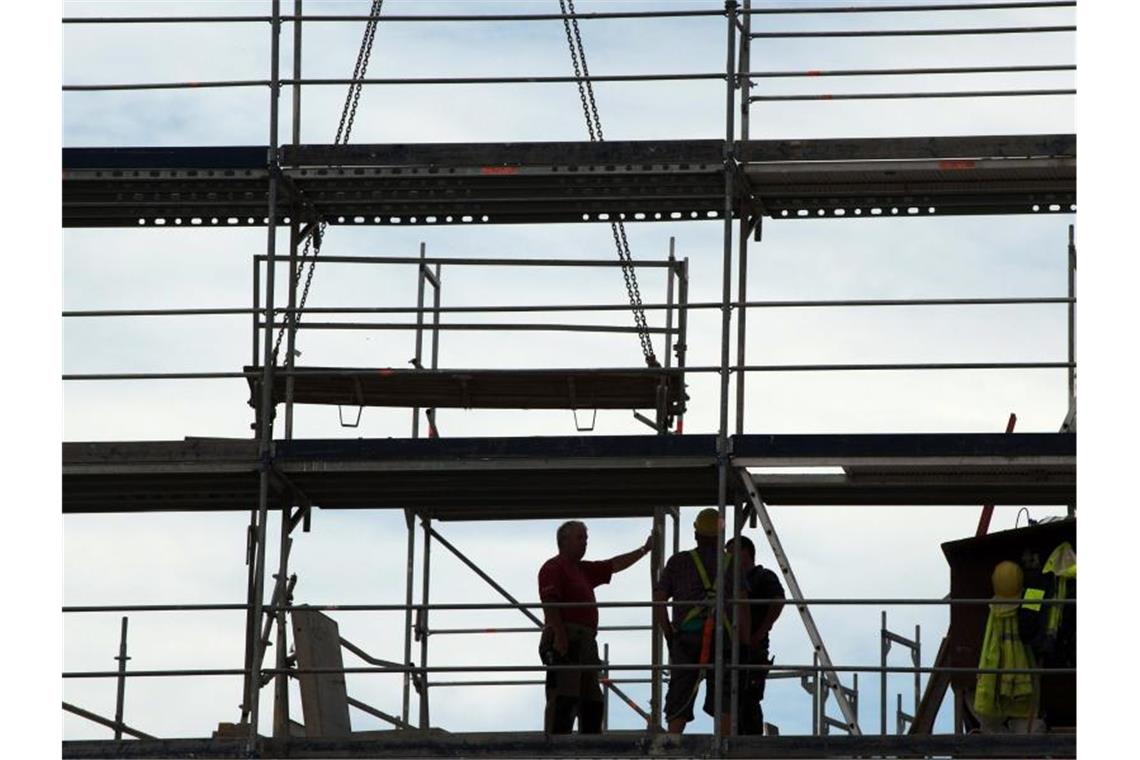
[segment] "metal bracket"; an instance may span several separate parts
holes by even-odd
[[[584,426],[579,423],[578,416],[578,409],[572,409],[575,427],[577,432],[589,432],[593,431],[596,424],[597,409],[593,409],[591,420],[588,426]]]
[[[309,532],[311,527],[311,515],[313,503],[306,493],[275,467],[271,467],[270,472],[271,483],[276,490],[286,492],[299,507],[289,518],[289,533],[293,531],[299,523],[303,523],[303,532]]]
[[[300,522],[303,532],[307,533],[311,531],[311,513],[312,515],[311,505],[299,507],[289,518],[289,528],[290,534]]]
[[[413,627],[414,637],[414,641],[418,642],[422,640],[427,634],[423,619],[424,615],[424,608],[421,606],[416,608],[416,615]]]
[[[578,417],[578,405],[576,395],[576,388],[573,376],[567,378],[568,390],[571,411],[573,416],[576,431],[581,432],[588,432],[593,431],[596,423],[597,408],[594,409],[590,424],[587,426],[580,425]]]
[[[276,178],[287,188],[294,208],[299,204],[310,220],[309,228],[301,237],[299,242],[303,242],[306,236],[314,231],[312,228],[319,227],[320,214],[318,210],[297,185],[291,177],[283,172],[280,167],[275,165],[270,170],[276,173]],[[319,248],[319,242],[315,238],[314,242]]]
[[[341,427],[348,428],[355,428],[359,426],[365,404],[362,384],[359,377],[354,375],[351,379],[352,381],[354,394],[357,402],[357,410],[355,420],[350,423],[346,422],[344,416],[342,406],[338,404],[338,419]]]
[[[658,433],[661,433],[661,427],[654,421],[634,410],[633,413],[633,417]]]
[[[362,415],[363,406],[358,406],[357,408],[355,420],[352,422],[346,422],[344,418],[342,405],[337,404],[340,427],[349,428],[355,428],[359,426]]]

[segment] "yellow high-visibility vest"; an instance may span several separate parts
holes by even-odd
[[[978,673],[973,708],[980,715],[989,718],[1030,718],[1035,712],[1037,686],[1035,677],[1030,674],[1018,673]],[[1033,653],[1020,639],[1017,620],[1017,604],[991,604],[982,646],[978,667],[985,669],[1027,669],[1035,667]]]

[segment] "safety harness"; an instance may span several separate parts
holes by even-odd
[[[701,629],[702,634],[700,652],[697,665],[708,665],[711,658],[715,614],[708,614],[712,606],[698,605],[690,609],[680,623],[679,630],[683,632],[694,632]],[[692,549],[688,553],[692,559],[705,591],[705,599],[711,602],[715,600],[715,587],[710,578],[696,549]],[[694,683],[692,691],[685,703],[687,705],[694,701],[700,685],[706,673],[703,667]],[[729,636],[734,636],[727,615],[722,614],[722,623]],[[731,563],[731,556],[726,554],[726,563]]]

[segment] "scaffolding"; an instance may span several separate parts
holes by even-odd
[[[248,315],[251,319],[251,362],[240,370],[64,374],[68,382],[162,379],[245,379],[254,411],[254,439],[63,444],[63,513],[193,510],[250,512],[247,603],[240,605],[69,606],[65,613],[236,610],[247,613],[242,668],[128,672],[125,617],[116,672],[65,672],[64,678],[115,678],[119,687],[113,721],[66,702],[63,709],[113,729],[114,741],[65,741],[66,757],[106,756],[126,752],[125,733],[140,752],[325,756],[347,748],[398,755],[502,754],[715,756],[948,754],[1075,755],[1075,734],[987,736],[903,735],[900,695],[898,736],[887,736],[884,687],[880,736],[859,731],[858,672],[914,674],[917,715],[919,674],[980,673],[981,668],[921,667],[915,637],[913,666],[888,667],[885,613],[880,667],[836,665],[818,645],[812,663],[774,665],[772,678],[796,678],[813,691],[813,737],[721,736],[668,736],[660,732],[663,639],[650,625],[624,627],[650,631],[650,665],[605,662],[605,686],[646,719],[645,734],[562,737],[518,733],[440,735],[431,731],[429,691],[450,686],[534,684],[508,675],[549,670],[543,666],[429,666],[429,637],[486,630],[431,628],[429,612],[444,609],[518,609],[535,625],[501,632],[538,630],[540,603],[518,601],[439,532],[438,521],[619,516],[652,517],[654,574],[665,563],[667,520],[678,551],[680,507],[713,506],[720,512],[720,544],[759,514],[777,551],[765,504],[1075,504],[1075,425],[1055,434],[756,435],[745,431],[745,376],[763,373],[1064,369],[1069,377],[1069,417],[1075,420],[1075,243],[1070,226],[1068,297],[900,299],[748,300],[748,240],[760,240],[764,218],[793,221],[825,218],[1074,213],[1075,135],[750,140],[751,107],[770,101],[1068,96],[1076,90],[1060,88],[752,95],[752,87],[771,79],[969,75],[1074,71],[1072,64],[754,72],[750,47],[760,39],[957,35],[1055,35],[1076,31],[1070,26],[752,32],[752,21],[761,16],[1070,8],[1073,1],[761,9],[729,0],[723,8],[510,14],[384,15],[383,22],[563,22],[612,19],[708,18],[724,20],[724,71],[592,76],[584,66],[572,76],[510,77],[304,78],[300,69],[303,25],[366,22],[374,33],[379,3],[371,15],[310,13],[296,0],[291,16],[274,0],[269,16],[65,17],[64,24],[267,24],[272,32],[268,79],[63,85],[64,92],[261,87],[270,92],[267,147],[64,148],[63,221],[64,227],[265,227],[266,252],[253,255],[251,307],[65,311],[67,319],[142,316]],[[302,87],[362,86],[705,81],[724,84],[724,140],[374,145],[306,145],[299,138]],[[417,306],[306,307],[300,278],[307,262],[312,277],[326,227],[413,225],[425,227],[530,223],[612,224],[650,222],[717,221],[723,226],[721,299],[690,302],[688,258],[637,260],[478,258],[407,256],[319,256],[321,266],[415,266]],[[748,364],[746,318],[751,309],[1063,304],[1069,313],[1068,361]],[[404,615],[403,659],[384,661],[342,638],[338,644],[369,664],[365,667],[302,667],[287,654],[287,614],[298,624],[288,557],[296,528],[309,529],[313,507],[402,509],[407,529],[405,602],[398,605],[304,606],[305,612],[371,610]],[[665,299],[625,304],[443,306],[444,267],[606,267],[665,271]],[[619,333],[663,336],[663,361],[643,367],[532,369],[439,369],[439,334],[444,330]],[[236,735],[211,739],[159,740],[125,723],[121,699],[127,677],[241,676],[245,685]],[[395,716],[349,697],[347,703],[395,726],[388,736],[294,736],[288,678],[380,672],[402,674],[401,714]],[[628,408],[653,435],[492,438],[441,438],[436,408],[569,409],[579,432],[589,431],[578,412]],[[416,348],[408,368],[297,366],[295,340],[301,330],[413,330]],[[411,408],[411,438],[308,440],[293,437],[296,404],[336,405],[342,426],[358,425],[363,407]],[[505,598],[505,603],[438,604],[430,601],[431,551],[438,542]],[[662,326],[443,321],[443,314],[608,313],[632,309],[661,314]],[[715,375],[719,381],[717,433],[682,436],[690,375]],[[718,364],[689,364],[690,314],[720,311]],[[985,605],[991,599],[814,599],[795,588],[794,600],[811,632],[810,607],[841,604]],[[622,691],[623,671],[648,672],[652,699],[645,710]],[[714,659],[715,683],[748,666],[718,638]],[[842,467],[842,474],[752,474],[748,467]],[[267,569],[269,513],[281,515],[277,572]],[[272,737],[258,735],[262,689],[273,682]],[[286,87],[293,97],[291,142],[280,142],[280,97]],[[315,321],[326,316],[415,315],[413,322]],[[281,33],[290,24],[293,32],[293,76],[281,74]],[[716,614],[743,594],[724,588],[724,565],[717,565]],[[492,673],[499,680],[448,682],[432,675]],[[417,519],[422,533],[420,598],[414,596]],[[285,306],[274,289],[283,261],[289,272]],[[278,252],[278,229],[289,229],[288,257]],[[277,407],[284,407],[283,437],[274,438]],[[825,715],[829,695],[842,712],[842,721]],[[648,610],[652,602],[599,603]],[[264,663],[271,635],[275,638],[273,667]]]

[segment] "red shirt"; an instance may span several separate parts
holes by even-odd
[[[596,603],[593,588],[610,582],[613,572],[611,563],[607,561],[572,561],[558,555],[545,562],[538,573],[539,596],[542,602],[583,602]],[[558,608],[563,621],[588,627],[596,630],[598,625],[598,612],[596,606],[571,608]]]

